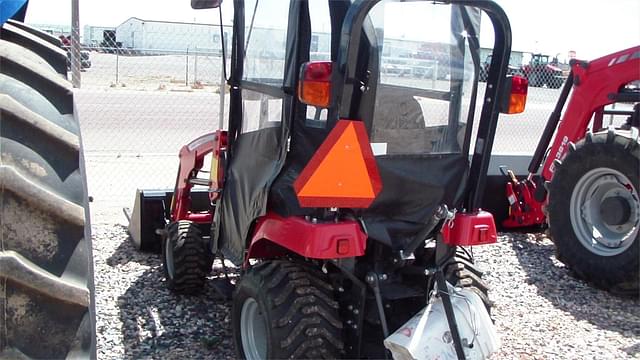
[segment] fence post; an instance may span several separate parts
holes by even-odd
[[[70,65],[72,73],[72,83],[75,88],[81,88],[81,51],[80,46],[79,23],[79,0],[72,0],[72,15],[71,38],[71,47],[69,50],[71,53],[71,58]]]
[[[185,82],[185,86],[188,86],[189,70],[189,47],[187,47],[186,52],[186,71]]]
[[[116,58],[116,77],[115,81],[116,85],[119,83],[119,50],[116,46],[115,48]]]
[[[194,60],[194,73],[193,77],[194,77],[193,81],[194,85],[197,81],[198,71],[198,48],[196,45],[195,49]]]

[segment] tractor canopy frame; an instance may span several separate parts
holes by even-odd
[[[380,1],[328,1],[330,24],[330,59],[333,63],[331,105],[328,109],[316,109],[316,117],[310,120],[308,107],[299,101],[297,91],[301,65],[310,60],[312,37],[310,4],[306,1],[288,1],[285,52],[280,55],[282,70],[276,79],[260,77],[254,63],[252,42],[260,38],[255,25],[260,14],[259,2],[234,1],[234,17],[231,61],[227,164],[223,194],[218,207],[220,222],[212,238],[217,239],[215,251],[221,250],[225,257],[237,264],[243,263],[258,219],[271,211],[282,217],[295,216],[322,217],[327,209],[305,208],[300,206],[292,184],[340,119],[363,121],[373,142],[388,132],[379,115],[389,104],[383,104],[380,99],[389,93],[404,94],[401,86],[381,84],[382,51],[382,34],[369,14]],[[383,183],[383,190],[368,209],[344,209],[363,223],[369,237],[398,250],[406,249],[436,231],[439,221],[432,216],[441,205],[473,211],[480,206],[498,118],[509,58],[511,39],[509,23],[502,9],[492,2],[465,0],[433,4],[450,8],[452,39],[447,50],[451,63],[469,61],[474,70],[465,74],[465,67],[452,65],[446,89],[423,89],[417,94],[430,101],[447,102],[447,117],[440,129],[440,150],[403,152],[389,148],[387,154],[376,154],[376,161]],[[478,96],[477,79],[480,65],[479,46],[480,10],[487,14],[495,31],[495,43],[480,115],[474,149],[470,151],[476,100]],[[464,115],[462,99],[464,91],[469,103]],[[318,121],[318,112],[324,112],[324,121]],[[405,93],[410,98],[415,94]]]

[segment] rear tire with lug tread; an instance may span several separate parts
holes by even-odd
[[[576,275],[600,288],[624,295],[639,296],[640,234],[638,230],[640,218],[639,184],[638,175],[640,171],[640,144],[637,127],[628,131],[611,129],[594,134],[589,133],[584,139],[577,143],[562,162],[556,162],[556,169],[549,187],[548,221],[550,235],[556,246],[557,258],[571,268]],[[593,238],[594,229],[601,237]]]
[[[201,233],[196,224],[190,221],[179,220],[179,221],[170,223],[167,227],[167,234],[162,243],[163,266],[167,287],[176,294],[195,294],[200,292],[203,288],[206,280],[206,276],[210,273],[213,261],[213,256],[209,251],[206,243],[202,238]]]
[[[234,340],[238,357],[252,360],[256,358],[283,359],[331,359],[340,358],[343,353],[342,328],[343,324],[338,313],[339,306],[334,297],[332,286],[327,282],[323,273],[309,265],[283,260],[273,260],[263,262],[253,267],[239,280],[233,300],[232,316]]]
[[[445,279],[455,287],[466,288],[476,293],[482,300],[489,314],[490,314],[494,303],[489,299],[489,286],[483,279],[483,272],[478,269],[473,263],[471,258],[461,251],[458,251],[455,257],[449,260],[444,267]]]
[[[0,35],[0,235],[1,243],[0,264],[0,358],[95,358],[95,319],[93,305],[93,267],[84,164],[78,122],[74,114],[74,103],[71,85],[58,70],[64,65],[59,57],[50,56],[60,52],[46,35],[23,24],[12,22],[3,26]],[[26,33],[16,28],[16,24],[31,31]]]

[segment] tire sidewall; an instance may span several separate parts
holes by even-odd
[[[615,283],[625,280],[629,273],[638,273],[637,265],[640,242],[637,234],[630,247],[620,254],[609,256],[601,256],[594,253],[585,247],[575,234],[573,226],[569,216],[571,199],[577,183],[589,171],[598,168],[604,168],[615,169],[627,177],[632,182],[637,194],[639,190],[638,171],[637,161],[629,161],[629,155],[620,144],[590,143],[584,143],[579,149],[567,156],[555,174],[550,187],[549,202],[549,225],[551,233],[562,261],[567,263],[573,268],[580,267],[587,277],[600,276],[603,272],[612,277],[611,281]],[[584,261],[588,262],[589,267],[579,263]],[[612,264],[618,264],[617,269],[612,269]]]
[[[266,320],[265,326],[267,333],[266,335],[267,339],[273,339],[271,326],[272,322],[271,313],[267,307],[268,300],[265,295],[266,291],[259,291],[266,285],[263,278],[258,272],[253,269],[249,269],[238,281],[235,293],[233,297],[232,313],[233,329],[233,337],[238,359],[246,359],[244,352],[241,334],[241,314],[243,305],[248,298],[253,298],[257,303],[259,308]],[[273,358],[272,344],[267,340],[267,358]]]
[[[171,289],[173,286],[173,277],[169,272],[167,264],[168,260],[166,254],[167,246],[171,246],[173,249],[173,242],[171,232],[168,232],[168,234],[162,238],[161,250],[164,275],[168,285]],[[175,270],[175,262],[173,265]]]

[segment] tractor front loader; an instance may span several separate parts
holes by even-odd
[[[575,274],[599,287],[618,293],[638,296],[640,289],[640,143],[639,135],[640,109],[640,47],[632,47],[589,62],[572,60],[570,74],[547,124],[528,168],[529,173],[519,180],[510,170],[506,190],[510,210],[502,225],[506,228],[515,228],[548,225],[551,237],[555,244],[558,258],[573,270]],[[606,125],[604,121],[622,117],[623,121]]]
[[[461,0],[447,2],[347,0],[327,1],[281,0],[268,2],[237,0],[233,2],[233,36],[228,84],[230,88],[228,128],[205,135],[182,148],[175,189],[138,192],[129,231],[140,250],[161,250],[168,287],[176,293],[195,293],[203,287],[215,256],[229,260],[242,270],[232,293],[232,328],[238,357],[249,359],[286,358],[486,358],[499,347],[499,340],[489,316],[491,305],[482,272],[475,266],[469,247],[497,242],[494,217],[480,208],[499,113],[521,113],[526,103],[527,83],[524,78],[506,76],[511,46],[510,25],[502,9],[491,1]],[[422,68],[402,76],[384,71],[388,62],[417,46],[439,54],[433,80],[425,77],[429,72]],[[479,34],[481,18],[493,25],[495,44],[485,86],[479,86],[480,60]],[[219,1],[193,0],[193,8],[219,7]],[[444,67],[450,78],[444,80],[434,76]],[[402,39],[401,34],[416,30],[413,41]]]

